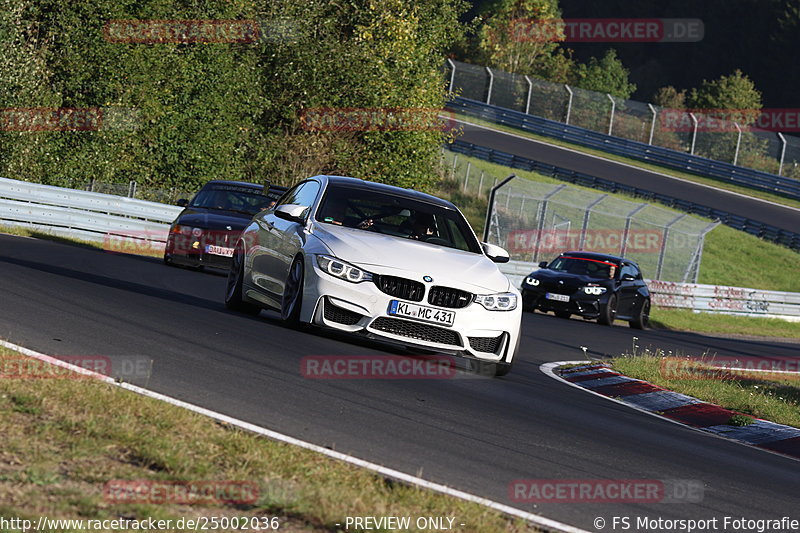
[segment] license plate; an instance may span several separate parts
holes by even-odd
[[[424,306],[393,300],[389,304],[388,313],[390,315],[411,318],[424,321],[448,326],[452,326],[454,319],[455,313],[450,311],[446,311]]]
[[[569,302],[571,298],[567,295],[556,294],[550,293],[546,293],[546,299],[554,300],[564,302]]]
[[[227,257],[232,257],[234,250],[233,248],[224,247],[212,245],[206,245],[206,253],[209,254],[222,256]]]

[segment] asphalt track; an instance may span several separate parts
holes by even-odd
[[[476,125],[458,121],[463,130],[461,140],[481,146],[532,159],[548,164],[584,173],[628,185],[690,201],[794,232],[800,231],[800,210],[766,201],[702,185],[590,155],[540,141]]]
[[[301,376],[300,358],[312,355],[348,356],[398,354],[390,348],[315,331],[305,332],[286,329],[271,312],[254,318],[228,312],[221,303],[225,284],[224,276],[167,267],[155,259],[121,255],[49,241],[0,235],[0,338],[52,355],[104,355],[118,361],[135,355],[153,359],[152,376],[135,384],[324,446],[590,530],[595,517],[604,517],[611,532],[613,516],[626,516],[635,522],[636,517],[700,519],[729,516],[757,519],[799,518],[800,462],[696,432],[590,395],[545,376],[537,367],[544,362],[582,358],[581,344],[588,347],[590,355],[616,354],[630,348],[635,334],[641,347],[651,346],[691,354],[711,351],[723,356],[800,357],[797,344],[720,339],[689,333],[635,330],[535,314],[524,315],[522,348],[515,369],[506,378],[490,379],[464,373],[450,379],[405,380],[321,380]],[[705,493],[700,503],[518,503],[509,499],[508,484],[517,479],[681,479],[702,481]]]

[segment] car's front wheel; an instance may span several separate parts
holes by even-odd
[[[616,312],[617,300],[616,295],[612,294],[605,305],[601,306],[600,313],[598,317],[598,323],[605,325],[612,325],[614,321],[616,316]]]
[[[650,309],[651,305],[649,300],[645,300],[643,303],[639,312],[633,320],[629,321],[629,326],[636,329],[646,329],[648,325],[649,321],[649,317]]]
[[[284,287],[281,310],[281,316],[284,321],[291,326],[295,326],[299,325],[300,319],[300,313],[302,305],[302,298],[304,279],[304,263],[302,257],[298,256],[293,262],[286,280]]]
[[[243,300],[244,257],[244,251],[240,242],[236,248],[232,257],[226,288],[225,306],[229,309],[251,315],[258,315],[261,309],[257,306]]]

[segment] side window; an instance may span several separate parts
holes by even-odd
[[[310,207],[315,201],[321,185],[316,181],[307,181],[297,185],[287,192],[278,205],[300,205]]]
[[[640,274],[637,268],[629,264],[624,264],[621,271],[621,276],[629,275],[636,279],[640,278]]]

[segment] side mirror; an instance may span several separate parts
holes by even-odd
[[[176,205],[180,207],[184,207],[188,206],[189,202],[187,199],[179,199],[176,203]]]
[[[621,278],[622,281],[635,281],[635,276],[628,274],[623,274]]]
[[[304,221],[305,214],[308,208],[306,206],[290,204],[284,204],[277,207],[274,212],[277,217],[286,220],[302,224]]]
[[[547,268],[548,264],[548,262],[546,261],[542,261],[538,264],[539,268]]]
[[[504,249],[498,246],[483,242],[481,244],[485,254],[494,262],[497,263],[507,263],[510,259],[508,252]]]

